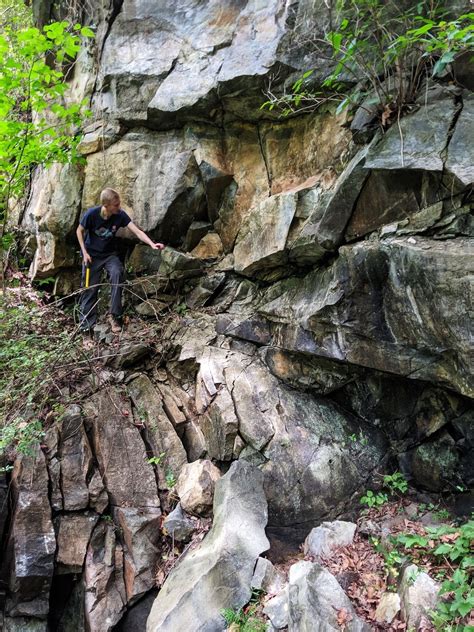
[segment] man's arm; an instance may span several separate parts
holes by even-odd
[[[164,244],[158,242],[156,243],[151,240],[147,235],[132,222],[130,222],[127,226],[131,231],[134,234],[144,243],[151,247],[153,249],[161,250],[165,247]]]
[[[92,258],[88,253],[85,246],[84,238],[85,229],[80,223],[76,231],[76,235],[83,255],[84,264],[88,265],[92,262]]]

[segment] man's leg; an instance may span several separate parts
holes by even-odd
[[[117,319],[121,319],[123,310],[122,305],[122,285],[124,281],[124,267],[118,256],[112,255],[105,260],[104,266],[107,272],[111,285],[111,290],[110,313]]]
[[[80,300],[80,330],[89,330],[95,325],[97,318],[97,312],[98,292],[101,274],[104,266],[104,260],[95,258],[90,265],[89,289],[83,289]],[[83,287],[85,284],[85,274],[86,269],[83,264],[82,277]]]

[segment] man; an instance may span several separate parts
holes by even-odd
[[[119,194],[111,188],[106,188],[101,192],[100,199],[101,205],[88,209],[81,220],[76,232],[83,256],[83,279],[85,278],[86,268],[90,267],[89,288],[84,290],[81,296],[80,307],[80,330],[85,333],[90,332],[97,320],[97,297],[101,274],[105,268],[111,284],[111,295],[109,321],[113,333],[120,333],[122,326],[122,285],[124,278],[124,270],[123,265],[117,253],[116,233],[119,228],[126,227],[143,242],[156,250],[164,249],[164,244],[154,242],[132,222],[130,217],[120,207],[121,202]]]

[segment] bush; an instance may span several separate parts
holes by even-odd
[[[474,49],[474,13],[463,14],[454,19],[447,19],[444,12],[430,1],[419,2],[415,9],[405,10],[394,3],[381,0],[340,0],[336,3],[337,27],[327,32],[323,38],[315,38],[309,44],[321,57],[329,60],[332,67],[330,74],[321,82],[320,89],[315,91],[308,88],[313,80],[313,71],[309,70],[292,85],[291,93],[278,98],[272,95],[261,107],[271,110],[277,107],[284,115],[303,110],[312,110],[329,101],[337,102],[337,113],[362,103],[363,107],[374,113],[383,127],[390,125],[413,104],[428,79],[441,77],[447,71],[459,52]]]
[[[7,232],[8,211],[14,199],[18,199],[23,194],[32,169],[38,165],[49,165],[54,162],[65,162],[78,157],[76,150],[79,139],[78,130],[87,111],[84,103],[68,103],[65,97],[67,88],[66,76],[80,49],[82,39],[91,37],[95,34],[90,29],[79,24],[71,25],[66,22],[56,22],[39,29],[28,25],[26,19],[0,26],[0,252],[9,250],[13,242],[13,235]],[[7,262],[2,258],[2,279]]]
[[[401,534],[391,538],[394,549],[401,557],[403,561],[409,560],[426,567],[437,574],[437,579],[443,580],[440,591],[441,600],[436,610],[432,615],[433,621],[440,632],[451,630],[458,632],[467,632],[470,628],[467,618],[474,609],[474,586],[473,582],[474,564],[473,544],[474,540],[474,520],[470,520],[459,526],[448,525],[426,528],[426,534]]]
[[[66,326],[66,317],[54,309],[41,305],[31,291],[29,300],[21,291],[14,290],[10,296],[3,297],[0,309],[0,396],[0,456],[11,461],[17,453],[26,454],[31,453],[32,447],[42,439],[44,421],[48,418],[56,418],[61,415],[65,398],[62,394],[61,387],[70,382],[77,364],[77,354]],[[63,400],[59,405],[58,399]]]

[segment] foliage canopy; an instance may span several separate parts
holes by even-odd
[[[65,162],[74,157],[78,140],[77,131],[85,112],[85,103],[68,103],[65,97],[67,88],[66,77],[80,49],[82,39],[93,37],[93,31],[79,24],[71,25],[66,22],[58,22],[47,25],[41,29],[28,25],[25,18],[3,26],[0,35],[0,249],[7,249],[14,238],[6,232],[8,206],[12,199],[22,196],[32,168],[38,165],[48,165],[54,162]]]
[[[270,110],[277,108],[285,115],[302,110],[312,110],[329,101],[337,102],[337,114],[346,108],[362,104],[364,108],[376,110],[382,125],[387,126],[395,120],[411,105],[430,79],[448,76],[451,65],[460,52],[474,50],[474,13],[465,13],[453,19],[447,18],[446,11],[431,1],[419,2],[415,7],[407,10],[393,2],[386,2],[382,0],[339,0],[336,4],[336,26],[319,38],[315,37],[307,44],[330,62],[331,72],[320,82],[318,89],[314,89],[314,71],[310,69],[291,86],[291,92],[281,97],[268,93],[269,99],[261,106]]]

